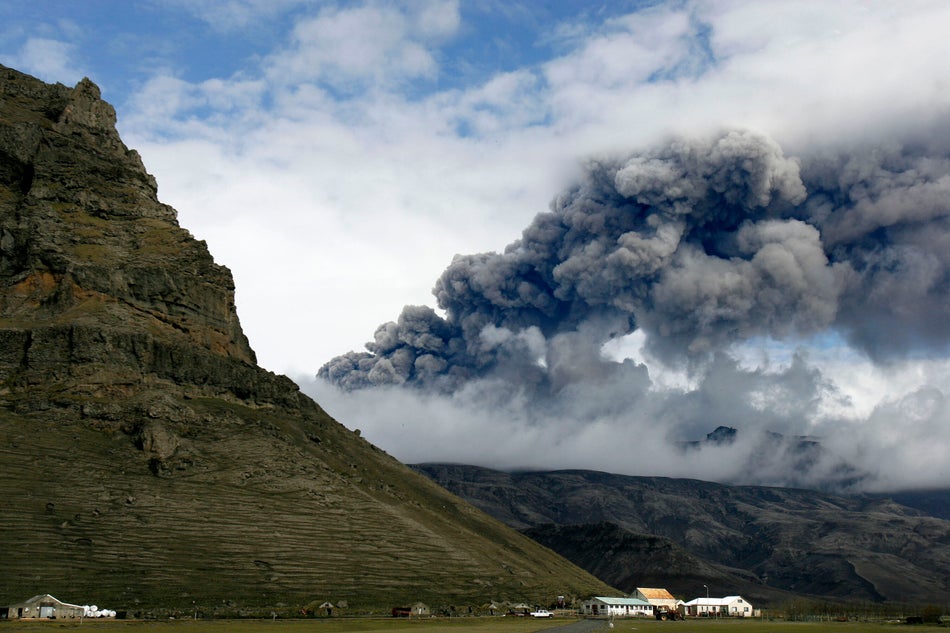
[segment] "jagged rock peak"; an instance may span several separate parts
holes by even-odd
[[[22,164],[28,164],[37,151],[41,136],[38,132],[43,129],[67,137],[80,138],[87,143],[95,146],[97,153],[112,153],[125,162],[135,166],[148,185],[154,198],[156,187],[155,180],[146,172],[138,153],[125,147],[116,129],[116,112],[110,104],[102,100],[99,87],[86,77],[71,89],[61,84],[48,84],[18,71],[0,65],[0,97],[2,101],[4,123],[16,125],[16,138],[3,138],[8,142],[3,144],[3,151],[8,152]],[[174,210],[162,204],[161,214],[174,217]]]
[[[105,365],[121,384],[158,374],[177,383],[217,384],[242,395],[259,392],[269,380],[256,374],[256,358],[241,328],[235,308],[233,277],[228,269],[215,263],[205,244],[178,225],[176,211],[158,200],[156,180],[147,172],[138,153],[125,147],[116,129],[116,110],[101,98],[99,88],[87,78],[73,88],[45,82],[0,65],[0,381],[30,383],[86,373],[102,376]],[[220,364],[222,358],[238,365]]]

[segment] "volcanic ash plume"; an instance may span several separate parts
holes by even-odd
[[[494,377],[537,395],[553,394],[571,384],[609,376],[621,366],[600,353],[606,341],[640,330],[652,355],[670,364],[699,362],[753,337],[784,339],[835,330],[872,358],[885,359],[946,349],[950,336],[950,201],[950,160],[896,147],[799,159],[786,157],[775,141],[751,132],[731,131],[707,140],[681,140],[624,158],[589,161],[580,183],[559,195],[504,252],[456,256],[433,290],[444,317],[429,307],[407,306],[397,320],[380,326],[366,352],[352,352],[330,360],[318,375],[347,390],[379,385],[408,385],[439,392],[457,389],[472,379]]]

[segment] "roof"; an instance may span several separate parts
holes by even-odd
[[[668,590],[660,588],[638,588],[635,590],[648,599],[665,600],[676,600]]]
[[[27,605],[37,603],[43,601],[51,601],[62,607],[78,609],[84,609],[87,607],[64,602],[47,593],[48,594],[38,594],[13,606]]]
[[[596,596],[591,599],[602,601],[606,604],[626,606],[651,606],[650,603],[637,598],[619,597],[608,597]]]
[[[31,597],[23,602],[26,603],[35,602],[45,598],[49,598],[55,601],[59,602],[60,601],[48,593],[46,594],[39,594]]]
[[[691,606],[725,606],[737,601],[738,600],[743,600],[741,596],[736,595],[732,596],[728,596],[721,598],[696,598],[684,604]]]

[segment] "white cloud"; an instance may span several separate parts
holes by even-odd
[[[937,25],[950,18],[950,7],[936,3],[889,4],[797,2],[777,3],[731,2],[727,3],[697,3],[691,8],[657,13],[650,18],[663,24],[665,37],[644,46],[634,31],[617,27],[592,37],[571,53],[546,65],[556,124],[577,138],[581,150],[628,147],[674,131],[694,132],[720,126],[757,128],[778,139],[788,150],[799,151],[808,144],[865,138],[932,122],[935,111],[945,113],[950,87],[938,63],[950,50]],[[707,26],[714,65],[702,66],[702,51],[685,43],[683,33]],[[645,82],[650,75],[673,66],[693,67],[698,62],[705,70],[696,76]]]
[[[324,82],[343,92],[362,90],[368,81],[377,89],[399,85],[402,81],[421,78],[433,79],[438,71],[438,65],[428,45],[449,36],[459,27],[458,4],[449,2],[429,2],[414,7],[416,12],[407,12],[387,4],[368,4],[354,8],[324,9],[316,17],[303,19],[295,25],[289,47],[271,56],[268,62],[268,77],[275,83],[296,83],[312,80]]]
[[[122,131],[129,130],[137,140],[146,137],[159,141],[164,140],[190,142],[201,140],[217,143],[224,152],[240,147],[244,130],[254,129],[267,114],[261,110],[261,102],[269,86],[259,80],[231,80],[209,79],[199,83],[192,83],[177,77],[169,70],[156,72],[129,100],[130,114],[118,121]]]
[[[412,13],[415,31],[423,38],[430,41],[450,37],[456,34],[461,24],[461,18],[458,0],[431,0],[426,2],[418,1],[409,3],[408,8]]]
[[[75,56],[75,47],[71,43],[49,38],[32,37],[26,40],[18,52],[11,56],[3,56],[2,61],[6,65],[41,78],[47,81],[56,81],[72,85],[80,73],[72,63]]]
[[[666,9],[657,9],[611,21],[605,33],[590,38],[572,54],[550,63],[546,68],[546,75],[555,92],[566,89],[593,91],[606,91],[633,87],[650,80],[651,76],[678,64],[688,54],[686,37],[690,34],[690,16],[685,12]]]

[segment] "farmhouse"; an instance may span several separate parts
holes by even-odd
[[[42,594],[33,597],[23,602],[5,607],[0,607],[0,619],[25,619],[29,618],[62,619],[81,619],[86,611],[86,607],[63,602],[48,594]]]
[[[585,616],[630,617],[653,615],[653,606],[647,602],[638,598],[618,597],[593,597],[581,603],[580,613]]]
[[[722,598],[697,598],[685,603],[686,613],[691,616],[708,617],[726,616],[735,617],[752,617],[756,614],[751,604],[740,596],[729,596]]]

